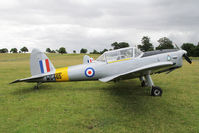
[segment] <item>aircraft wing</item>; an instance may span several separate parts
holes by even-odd
[[[156,71],[162,69],[160,68],[168,67],[173,65],[173,62],[160,62],[156,63],[148,65],[135,69],[131,71],[116,75],[114,75],[106,77],[99,79],[99,80],[103,82],[107,82],[117,79],[126,79],[133,78],[141,76],[146,75],[146,74],[150,69],[152,72],[153,73],[156,69]]]

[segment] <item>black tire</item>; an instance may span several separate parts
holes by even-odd
[[[161,96],[162,94],[162,89],[161,88],[157,86],[153,86],[151,90],[151,96]]]

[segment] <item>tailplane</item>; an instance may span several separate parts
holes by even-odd
[[[21,82],[36,82],[38,83],[42,81],[45,76],[51,74],[55,73],[55,69],[53,65],[49,59],[44,53],[37,49],[33,49],[30,57],[30,62],[31,74],[32,76],[27,78],[21,79],[16,80],[10,83],[11,84]]]

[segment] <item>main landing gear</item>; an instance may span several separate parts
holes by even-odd
[[[143,87],[147,86],[151,87],[151,92],[150,90],[151,96],[161,96],[162,94],[162,89],[160,87],[156,86],[154,86],[154,84],[150,75],[148,73],[148,75],[140,77],[141,85]]]
[[[160,87],[156,86],[152,86],[151,91],[151,96],[161,96],[162,94],[162,89]]]
[[[36,86],[33,88],[38,89],[39,89],[39,85],[43,84],[41,82],[37,82]]]

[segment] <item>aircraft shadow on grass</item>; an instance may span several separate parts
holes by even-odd
[[[129,80],[131,81],[122,81],[114,83],[114,82],[107,83],[108,85],[104,87],[100,88],[96,86],[90,86],[86,87],[86,83],[85,86],[83,88],[79,87],[75,87],[81,85],[77,85],[78,83],[74,86],[73,85],[71,90],[71,86],[69,86],[63,87],[65,86],[59,87],[54,87],[54,85],[50,84],[42,84],[40,88],[35,88],[35,86],[29,87],[24,87],[20,89],[15,90],[17,91],[12,92],[12,94],[17,95],[21,95],[29,93],[32,93],[40,91],[49,91],[53,90],[60,91],[93,91],[100,90],[100,89],[108,92],[112,95],[132,95],[130,94],[137,96],[135,95],[144,96],[150,96],[146,93],[145,93],[147,89],[145,88],[146,90],[143,89],[137,81]],[[88,82],[88,83],[93,81],[85,81]],[[96,82],[98,82],[97,80]]]
[[[160,99],[162,98],[155,97],[151,97],[148,93],[149,89],[145,87],[143,89],[140,85],[138,81],[134,80],[124,80],[126,81],[115,82],[117,83],[112,82],[108,83],[108,85],[101,88],[97,86],[88,86],[88,88],[82,87],[84,88],[78,87],[74,87],[79,85],[76,85],[81,83],[77,81],[77,84],[71,89],[72,88],[62,87],[57,87],[55,88],[53,84],[42,84],[40,88],[39,89],[33,88],[35,87],[30,88],[26,87],[19,89],[16,90],[11,94],[20,96],[32,93],[38,93],[43,92],[41,93],[46,93],[46,91],[52,91],[52,93],[56,93],[58,91],[62,91],[66,92],[77,91],[96,91],[103,90],[103,93],[108,94],[108,97],[105,96],[105,101],[110,101],[110,103],[113,103],[113,108],[117,108],[119,106],[124,109],[121,109],[128,112],[133,112],[136,114],[140,114],[144,113],[144,111],[150,107],[147,106],[151,103],[153,103],[153,105],[158,105],[161,103],[154,99]],[[156,101],[154,104],[154,100]]]
[[[128,81],[120,82],[113,85],[108,88],[103,88],[109,90],[107,91],[110,95],[112,102],[117,102],[117,104],[125,110],[132,111],[137,113],[141,113],[142,114],[146,107],[144,106],[149,103],[151,102],[149,101],[153,102],[153,97],[150,96],[149,93],[150,90],[146,87],[141,87],[138,81],[134,80],[130,80]]]

